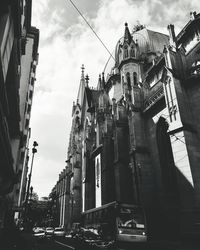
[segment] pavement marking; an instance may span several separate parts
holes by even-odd
[[[61,245],[66,246],[71,249],[75,250],[75,248],[66,244],[60,242],[55,240],[55,242]]]

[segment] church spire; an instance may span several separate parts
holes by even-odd
[[[102,72],[102,89],[106,88],[105,87],[105,83],[104,72]]]
[[[81,76],[79,88],[77,100],[78,100],[77,103],[80,103],[78,104],[82,105],[83,98],[85,85],[85,80],[84,71],[85,67],[84,69],[84,64],[82,64],[81,71]]]
[[[82,64],[81,71],[81,80],[84,80],[85,79],[84,74],[84,68],[85,70],[84,65],[85,64]]]
[[[97,89],[103,91],[105,87],[105,84],[104,73],[101,74],[103,75],[99,74],[99,77]]]
[[[101,90],[102,85],[101,78],[101,74],[99,74],[99,76],[97,88],[99,90]]]
[[[131,33],[130,33],[127,22],[126,21],[125,26],[124,40],[124,41],[128,43],[129,45],[131,43],[132,39]]]
[[[86,87],[88,87],[89,79],[88,73],[85,78],[85,83]]]

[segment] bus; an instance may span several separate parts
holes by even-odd
[[[82,213],[82,226],[87,229],[91,230],[101,235],[103,239],[109,240],[113,240],[116,242],[146,242],[147,238],[146,221],[144,212],[143,207],[130,204],[126,204],[120,203],[115,201],[107,204],[100,207],[91,209],[86,211]]]

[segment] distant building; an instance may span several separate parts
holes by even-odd
[[[70,228],[71,224],[71,219],[70,221],[68,220],[73,212],[73,208],[71,207],[70,202],[71,202],[75,202],[73,200],[71,201],[70,196],[70,182],[72,171],[68,168],[66,167],[59,175],[59,179],[57,182],[50,195],[53,203],[52,210],[52,215],[54,219],[54,226],[59,226],[63,227]]]
[[[29,199],[36,201],[40,200],[39,199],[39,197],[37,193],[35,192],[31,192],[33,193],[29,196],[32,197]]]
[[[88,77],[85,78],[83,68],[77,102],[73,104],[72,121],[67,163],[68,175],[68,188],[64,188],[68,195],[69,203],[59,203],[65,209],[69,206],[67,214],[64,221],[66,225],[80,220],[81,212],[115,201],[142,205],[146,211],[148,234],[151,239],[177,239],[181,237],[200,237],[200,172],[199,168],[200,156],[200,133],[199,118],[200,88],[199,84],[200,74],[200,15],[193,12],[190,20],[176,37],[173,24],[168,26],[169,36],[147,29],[143,26],[138,25],[131,34],[127,24],[125,24],[124,36],[118,41],[115,52],[115,64],[110,74],[104,80],[104,73],[99,78],[97,89],[89,88],[88,83]]]
[[[57,227],[59,225],[60,221],[60,208],[59,201],[58,196],[59,198],[59,193],[57,189],[58,183],[53,187],[53,188],[50,194],[49,193],[50,207],[49,205],[50,215],[51,221],[50,226]]]
[[[0,227],[3,229],[6,217],[13,217],[13,213],[20,208],[24,193],[28,162],[28,142],[30,135],[29,123],[35,77],[35,73],[38,57],[39,30],[31,26],[31,0],[22,0],[11,2],[3,0],[0,4],[0,28],[1,32],[0,39],[0,46],[1,50],[0,61],[0,124],[0,157],[1,161],[0,164],[1,168],[0,177],[0,192],[1,196],[0,209]]]

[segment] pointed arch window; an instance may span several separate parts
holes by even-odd
[[[128,46],[126,44],[124,47],[124,59],[127,58],[128,58]]]
[[[126,75],[127,86],[127,90],[126,95],[127,93],[127,98],[128,98],[130,102],[132,98],[131,97],[131,81],[130,74],[128,71]]]
[[[131,73],[127,72],[126,77],[127,81],[128,89],[131,89],[131,83],[130,74]]]
[[[118,55],[119,64],[121,62],[123,58],[122,47],[120,45]]]
[[[137,74],[135,71],[133,74],[133,82],[136,87],[138,85]]]
[[[131,46],[130,52],[130,56],[135,58],[136,56],[135,50],[134,46]]]

